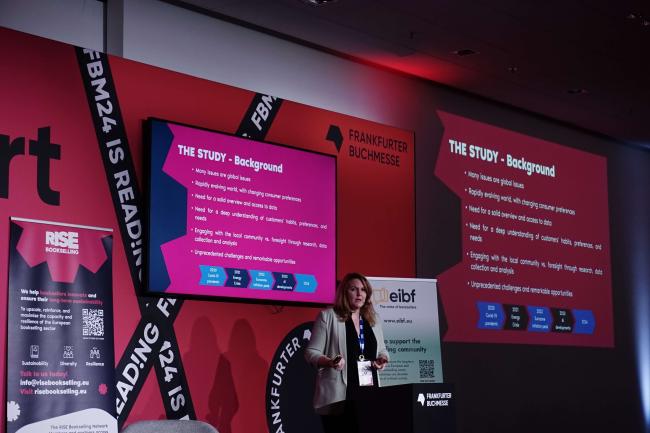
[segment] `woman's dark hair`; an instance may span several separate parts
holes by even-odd
[[[342,321],[347,320],[351,314],[351,310],[347,295],[348,289],[352,280],[356,279],[360,281],[366,293],[366,299],[364,305],[361,307],[360,312],[364,320],[367,321],[370,326],[374,326],[376,321],[376,314],[371,300],[372,294],[372,288],[366,277],[359,273],[353,272],[345,275],[336,288],[335,299],[333,309]]]

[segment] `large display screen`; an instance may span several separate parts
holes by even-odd
[[[549,142],[444,112],[438,112],[444,129],[434,174],[459,198],[461,261],[439,276],[439,286],[449,327],[445,340],[452,341],[613,346],[613,330],[606,158],[601,156]]]
[[[148,196],[148,238],[145,289],[157,293],[300,303],[332,303],[336,279],[336,157],[251,140],[150,118],[148,122],[147,166],[149,171]]]

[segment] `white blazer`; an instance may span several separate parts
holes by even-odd
[[[312,328],[310,340],[304,352],[305,360],[316,367],[319,359],[323,355],[333,358],[340,353],[346,361],[346,367],[340,371],[333,368],[319,368],[317,376],[315,393],[313,403],[317,413],[328,414],[328,405],[345,400],[346,396],[347,378],[347,363],[352,361],[348,359],[347,352],[345,321],[341,320],[331,307],[319,313]],[[376,315],[376,323],[372,328],[377,341],[377,357],[381,356],[389,360],[389,355],[386,349],[380,316]]]

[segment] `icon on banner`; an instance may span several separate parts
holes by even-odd
[[[379,303],[384,303],[389,301],[389,290],[383,287],[381,288],[373,291],[373,296],[374,302]]]
[[[12,422],[17,421],[21,413],[20,405],[14,401],[11,401],[7,402],[7,421]]]
[[[90,359],[100,359],[100,350],[96,347],[92,347],[90,350],[89,355]]]
[[[30,358],[34,359],[38,359],[40,354],[40,350],[39,345],[31,345],[30,348]]]
[[[74,359],[74,347],[72,346],[64,346],[63,354],[63,358],[66,359]]]
[[[419,393],[417,400],[421,405],[422,406],[424,406],[425,402],[425,397],[423,393]]]

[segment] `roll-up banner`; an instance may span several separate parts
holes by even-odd
[[[99,228],[16,218],[12,218],[10,224],[8,308],[7,389],[7,433],[116,433],[113,324],[112,287],[112,230]]]
[[[443,383],[443,373],[441,356],[436,279],[390,278],[368,277],[373,289],[373,305],[383,321],[385,342],[391,358],[388,364],[379,376],[380,386],[388,386],[415,383]]]

